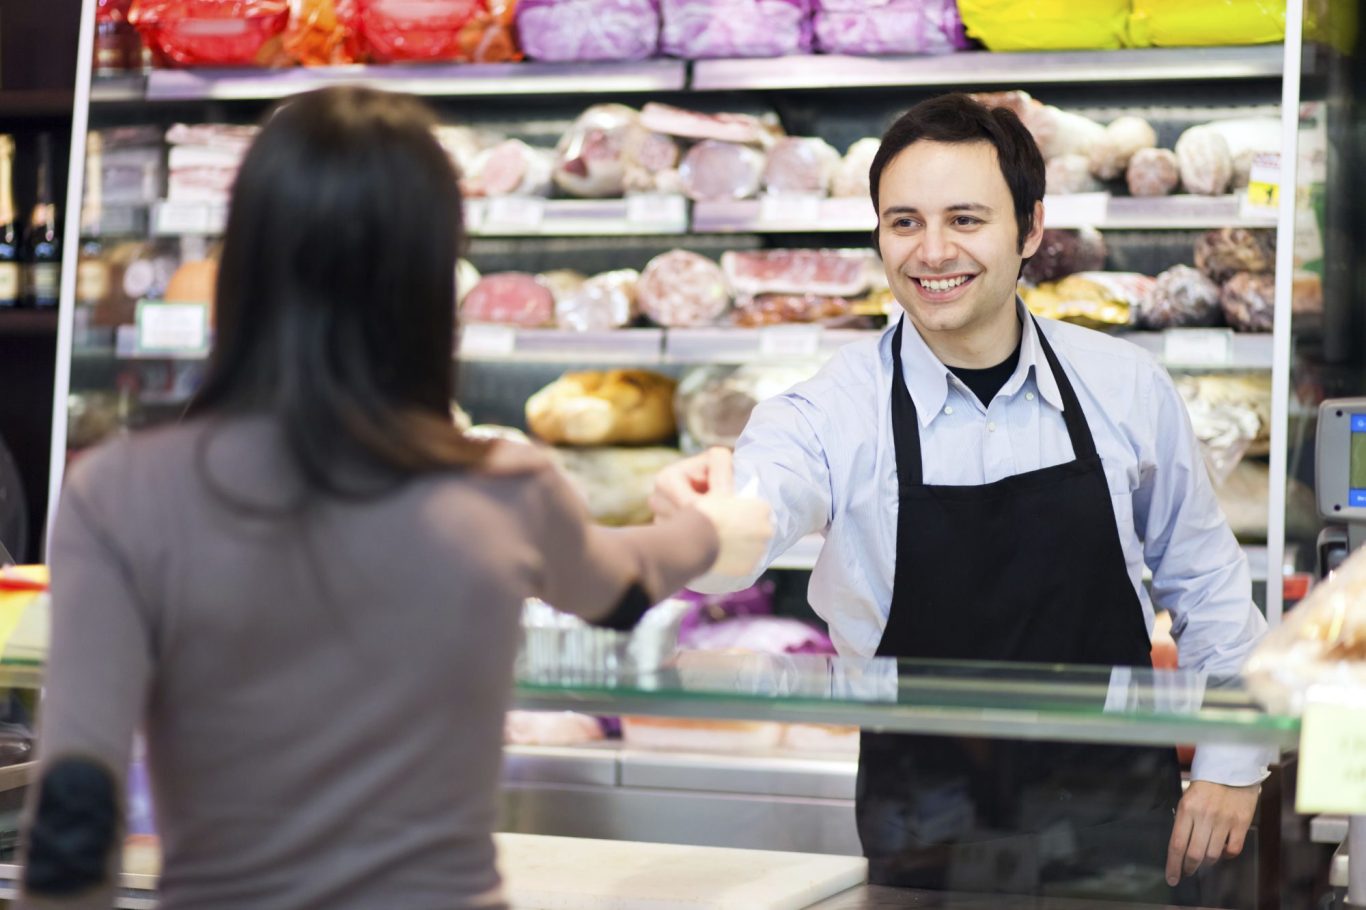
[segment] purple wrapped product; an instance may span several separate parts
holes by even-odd
[[[768,57],[807,53],[812,47],[810,12],[812,0],[662,0],[662,27],[660,42],[662,53],[686,59]]]
[[[707,595],[685,590],[676,596],[693,604],[680,623],[678,644],[680,648],[691,650],[726,650],[735,649],[773,654],[796,653],[835,654],[833,643],[824,632],[798,620],[772,615],[773,582],[762,582],[742,591],[720,595]]]
[[[947,53],[968,48],[970,43],[966,36],[955,0],[815,0],[814,37],[816,49],[822,52],[858,55]]]
[[[660,23],[659,0],[519,0],[516,13],[520,44],[528,58],[544,61],[620,61],[645,59],[658,54]]]

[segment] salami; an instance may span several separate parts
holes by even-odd
[[[673,250],[651,259],[641,275],[637,288],[637,297],[641,312],[657,324],[672,327],[702,326],[714,323],[729,309],[730,297],[724,273],[714,262],[698,254],[683,250]]]
[[[1195,248],[1195,266],[1215,283],[1222,283],[1238,272],[1273,272],[1275,267],[1275,233],[1271,231],[1236,228],[1224,228],[1207,232],[1198,239]]]
[[[824,195],[841,162],[840,154],[822,139],[813,137],[793,137],[780,140],[769,150],[763,174],[764,187],[770,192],[815,194]]]
[[[1182,182],[1189,192],[1202,195],[1221,195],[1228,189],[1233,176],[1233,162],[1227,141],[1221,133],[1208,126],[1197,126],[1186,130],[1179,138],[1175,146]]]
[[[868,289],[872,257],[863,250],[780,249],[759,251],[726,251],[721,258],[721,267],[731,288],[737,295],[752,296],[769,293],[780,294],[804,294],[846,297],[857,296]]]
[[[1058,156],[1047,161],[1045,168],[1046,192],[1050,194],[1064,194],[1101,191],[1103,186],[1092,173],[1088,156],[1075,154]]]
[[[1135,152],[1128,165],[1126,176],[1126,181],[1131,195],[1139,197],[1147,197],[1167,195],[1177,188],[1180,178],[1179,164],[1175,153],[1166,149],[1146,148]]]
[[[534,327],[552,324],[555,318],[554,300],[551,291],[534,276],[525,273],[506,272],[486,275],[466,294],[461,310],[462,317],[467,321],[505,324],[528,327]]]
[[[1177,265],[1159,275],[1152,289],[1138,305],[1138,322],[1146,328],[1155,329],[1188,326],[1207,326],[1217,324],[1221,315],[1220,288],[1196,269],[1186,265]]]
[[[880,146],[880,139],[870,137],[858,140],[850,146],[836,171],[831,186],[831,195],[838,197],[861,197],[870,195],[870,181],[869,174],[872,162]]]
[[[763,154],[748,146],[714,140],[706,140],[697,144],[688,152],[679,169],[684,192],[695,201],[733,200],[751,198],[757,194],[764,171],[765,159]]]
[[[1107,126],[1103,135],[1090,149],[1090,165],[1093,174],[1103,180],[1114,179],[1124,174],[1134,154],[1140,150],[1154,148],[1157,144],[1157,133],[1147,121],[1135,116],[1123,116],[1115,120]]]
[[[1273,330],[1274,316],[1275,282],[1273,275],[1241,272],[1232,276],[1223,286],[1220,293],[1220,301],[1227,324],[1240,331],[1251,332],[1269,332]]]

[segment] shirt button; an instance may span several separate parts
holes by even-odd
[[[1035,397],[1034,393],[1030,392],[1026,392],[1026,400],[1032,401]]]
[[[996,426],[994,422],[987,422],[987,428],[989,432],[994,432]]]
[[[952,406],[945,406],[944,411],[945,415],[951,415],[955,412]]]

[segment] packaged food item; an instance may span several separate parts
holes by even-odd
[[[848,298],[809,294],[761,294],[756,296],[737,298],[732,313],[733,324],[742,327],[758,327],[781,324],[798,323],[810,323],[828,320],[837,320],[851,315],[853,307]]]
[[[1134,116],[1123,116],[1114,120],[1106,127],[1103,136],[1091,147],[1089,160],[1092,173],[1102,180],[1110,180],[1125,174],[1131,159],[1139,150],[1155,148],[1157,144],[1156,130],[1144,119]]]
[[[1151,292],[1139,303],[1137,323],[1149,329],[1162,329],[1186,326],[1209,326],[1218,324],[1221,319],[1220,288],[1197,269],[1184,265],[1176,265],[1157,276]]]
[[[1078,155],[1089,156],[1093,147],[1105,137],[1105,126],[1081,115],[1065,111],[1051,105],[1045,105],[1034,102],[1024,106],[1021,120],[1034,138],[1045,160],[1065,155]]]
[[[496,323],[528,327],[544,326],[554,323],[554,300],[550,289],[535,276],[518,272],[505,272],[484,275],[464,298],[460,314],[465,321]]]
[[[662,0],[661,50],[667,55],[689,59],[782,56],[809,52],[811,44],[810,0]]]
[[[1200,47],[1273,43],[1284,41],[1286,8],[1285,0],[1134,0],[1128,30],[1131,46]]]
[[[757,194],[763,177],[766,160],[764,154],[749,146],[715,140],[705,140],[693,146],[685,156],[679,169],[682,185],[687,195],[695,201],[737,200],[751,198]]]
[[[660,471],[683,457],[678,449],[651,446],[631,447],[604,446],[589,448],[558,447],[551,450],[552,456],[564,471],[585,501],[592,521],[609,526],[626,526],[648,524],[655,518],[648,502],[653,489],[654,478]]]
[[[865,55],[947,53],[968,48],[970,44],[965,33],[955,0],[814,0],[813,28],[815,48],[822,53]]]
[[[1237,272],[1271,272],[1275,270],[1276,237],[1274,231],[1236,228],[1224,228],[1210,231],[1202,235],[1197,241],[1194,252],[1195,266],[1215,283],[1222,283]]]
[[[672,438],[676,432],[672,404],[676,383],[667,376],[642,370],[569,372],[531,396],[525,406],[528,428],[542,440],[555,445],[593,446],[614,445],[654,445]]]
[[[1298,715],[1303,711],[1311,689],[1316,686],[1366,688],[1366,551],[1357,550],[1337,568],[1331,577],[1315,586],[1281,623],[1264,637],[1241,671],[1250,691],[1273,713]]]
[[[284,38],[285,51],[294,62],[306,66],[339,65],[360,62],[364,57],[364,49],[360,37],[359,0],[291,0],[291,19]]]
[[[1022,290],[1021,295],[1028,309],[1036,315],[1069,322],[1095,329],[1111,329],[1129,325],[1140,301],[1152,290],[1153,278],[1136,273],[1106,272],[1082,272],[1055,282],[1048,282]]]
[[[1145,148],[1135,152],[1129,163],[1126,174],[1126,181],[1131,195],[1138,197],[1147,197],[1167,195],[1175,191],[1180,181],[1179,163],[1175,153],[1167,149],[1153,148]]]
[[[717,264],[698,254],[683,250],[672,250],[654,258],[646,266],[637,285],[637,298],[641,312],[657,324],[670,327],[702,326],[715,323],[729,309],[731,298],[725,275]]]
[[[1103,269],[1107,254],[1104,238],[1097,229],[1089,227],[1077,230],[1045,229],[1037,252],[1024,264],[1022,276],[1026,281],[1035,284],[1057,280],[1078,272],[1089,272]]]
[[[1281,153],[1281,125],[1279,119],[1274,117],[1254,117],[1211,121],[1207,126],[1225,138],[1233,164],[1232,186],[1235,190],[1244,188],[1249,184],[1252,159],[1259,153]]]
[[[1265,455],[1269,449],[1271,396],[1269,375],[1224,373],[1212,374],[1188,374],[1175,378],[1174,383],[1185,405],[1212,479],[1216,488],[1225,482],[1245,455]]]
[[[880,139],[870,137],[857,140],[849,147],[840,163],[832,180],[830,190],[831,195],[837,197],[868,197],[870,193],[870,178],[869,174],[873,160],[880,145]]]
[[[1248,332],[1269,332],[1274,329],[1275,275],[1241,272],[1229,278],[1221,288],[1220,301],[1226,322],[1236,330]]]
[[[1067,0],[959,0],[958,5],[968,36],[979,40],[992,51],[1083,50],[1114,49],[1124,46],[1128,29],[1129,3],[1125,0],[1091,0],[1083,6]]]
[[[582,273],[572,269],[557,269],[538,273],[538,280],[550,290],[558,305],[560,300],[581,288],[587,280],[587,276]]]
[[[708,139],[765,147],[784,134],[775,120],[762,119],[751,115],[734,113],[701,113],[657,102],[647,102],[640,111],[640,124],[648,130],[687,139],[702,140]]]
[[[780,294],[809,294],[827,296],[854,297],[868,290],[871,258],[870,251],[854,249],[776,249],[751,251],[726,251],[721,258],[721,268],[731,288],[737,295],[752,296],[769,293]]]
[[[647,130],[641,125],[627,133],[625,149],[623,176],[623,187],[626,192],[641,193],[683,193],[682,180],[678,168],[681,151],[678,141],[668,135]]]
[[[638,111],[622,104],[601,104],[588,107],[575,121],[556,146],[553,178],[556,185],[569,195],[588,198],[615,197],[623,194],[628,140],[633,132],[640,130]]]
[[[128,21],[136,28],[159,66],[274,66],[288,63],[283,46],[283,35],[288,24],[290,12],[287,0],[134,0],[128,12]]]
[[[655,56],[658,51],[660,24],[659,0],[519,0],[517,8],[518,38],[527,57],[534,60],[575,62],[640,60]]]
[[[637,311],[636,290],[640,275],[635,269],[621,269],[602,273],[586,280],[578,287],[565,294],[556,296],[556,322],[560,328],[578,331],[590,331],[607,330],[624,326],[634,319]]]
[[[1046,193],[1051,194],[1065,194],[1102,191],[1105,187],[1092,173],[1089,156],[1080,154],[1069,154],[1048,159],[1045,164]]]
[[[556,746],[561,747],[577,745],[604,739],[603,730],[597,719],[588,715],[571,712],[509,710],[505,715],[504,732],[504,743],[511,745]]]
[[[142,47],[137,30],[126,20],[132,0],[97,0],[95,13],[94,70],[97,75],[119,74],[131,70],[140,68]]]
[[[548,149],[535,148],[517,139],[507,139],[477,154],[461,182],[462,193],[468,197],[518,195],[549,196],[554,168],[554,154]]]
[[[483,5],[460,30],[458,36],[459,52],[458,61],[475,63],[495,63],[516,62],[524,58],[516,37],[516,7],[518,0],[483,0]]]
[[[765,189],[771,193],[795,193],[824,195],[841,163],[841,157],[837,151],[822,139],[814,137],[791,137],[777,140],[768,151],[762,178]]]
[[[477,26],[490,11],[486,0],[361,0],[359,21],[362,35],[371,57],[377,62],[432,61],[467,59],[462,32],[468,26]]]
[[[733,447],[748,421],[753,408],[761,401],[777,395],[814,375],[820,364],[799,362],[778,364],[710,365],[690,370],[679,382],[675,405],[684,452],[697,452],[713,446]]]
[[[1221,133],[1207,126],[1195,126],[1185,131],[1178,139],[1175,147],[1182,183],[1189,192],[1201,195],[1221,195],[1229,189],[1233,175],[1233,162],[1227,141]]]

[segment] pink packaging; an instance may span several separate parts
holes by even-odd
[[[815,10],[813,19],[815,47],[821,52],[860,55],[947,53],[968,48],[970,43],[966,36],[955,0],[814,0]]]
[[[807,53],[811,47],[810,0],[662,0],[663,24],[660,43],[663,53],[687,59],[769,57]]]
[[[529,59],[548,61],[622,61],[650,58],[658,53],[660,25],[659,0],[520,0],[517,9],[517,24],[521,46]]]

